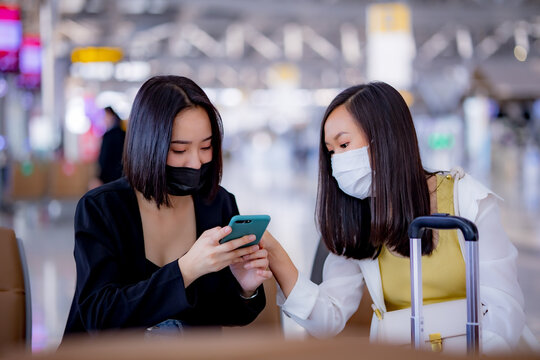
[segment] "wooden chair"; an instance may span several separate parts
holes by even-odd
[[[0,318],[2,319],[0,329],[0,353],[5,349],[26,344],[29,349],[31,349],[32,330],[32,319],[30,286],[28,270],[24,249],[21,241],[17,239],[13,230],[0,227]]]

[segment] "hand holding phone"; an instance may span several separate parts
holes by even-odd
[[[231,233],[219,241],[221,245],[222,244],[228,241],[239,238],[243,236],[252,234],[256,236],[255,240],[241,247],[247,247],[253,245],[258,244],[264,232],[270,221],[270,215],[236,215],[231,218],[229,225],[232,229]]]

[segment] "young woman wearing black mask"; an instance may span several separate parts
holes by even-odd
[[[144,83],[135,98],[130,117],[123,159],[125,177],[88,192],[79,202],[75,216],[75,258],[77,270],[77,284],[65,334],[109,329],[136,328],[160,332],[164,329],[180,332],[189,326],[229,326],[249,324],[265,306],[265,297],[261,283],[273,275],[268,270],[267,252],[256,245],[245,248],[238,248],[253,240],[253,234],[222,244],[218,241],[230,232],[229,219],[239,213],[234,196],[219,186],[222,170],[221,142],[222,126],[219,114],[201,88],[188,78],[176,76],[157,76]],[[253,259],[247,262],[241,257],[249,254]]]

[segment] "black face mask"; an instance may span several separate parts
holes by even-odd
[[[211,167],[211,161],[202,165],[200,169],[196,169],[185,167],[175,167],[166,165],[166,173],[167,191],[170,195],[181,196],[192,195],[202,188],[207,180],[208,174]]]

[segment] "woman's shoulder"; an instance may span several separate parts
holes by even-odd
[[[500,197],[483,183],[468,173],[465,173],[460,179],[456,179],[456,188],[454,193],[455,201],[457,200],[458,209],[460,216],[471,219],[473,221],[476,219],[478,212],[480,202],[488,198],[495,199],[492,201],[502,200]]]
[[[228,200],[233,199],[235,198],[234,194],[230,192],[226,189],[220,185],[219,187],[218,185],[218,189],[217,193],[216,198],[224,199]]]
[[[221,206],[229,204],[236,203],[236,200],[234,195],[223,187],[219,186],[215,196],[210,199],[206,199],[201,196],[197,196],[198,200],[199,201],[208,206]]]
[[[117,224],[116,226],[121,226],[118,224],[131,224],[137,221],[137,202],[135,193],[124,177],[91,190],[84,194],[78,202],[75,213],[75,228],[86,228],[89,226],[93,228],[100,227],[96,224]]]
[[[434,171],[438,176],[453,179],[455,186],[457,186],[459,191],[456,193],[462,198],[468,198],[472,200],[480,200],[492,194],[498,197],[496,194],[483,183],[467,172],[462,167],[457,166],[447,171]]]
[[[91,190],[84,194],[79,201],[79,203],[86,203],[90,202],[111,204],[118,202],[125,202],[135,195],[133,189],[125,177],[116,180],[105,184]]]
[[[224,188],[220,186],[217,191],[216,195],[211,199],[206,199],[200,196],[194,196],[195,207],[197,215],[200,215],[202,227],[206,229],[216,226],[223,226],[227,225],[231,217],[239,213],[238,207],[236,201],[235,196]]]
[[[120,194],[132,191],[133,193],[133,189],[129,183],[126,177],[122,177],[114,181],[107,183],[88,191],[84,196],[92,197],[96,197],[105,196],[112,194]]]
[[[480,200],[487,197],[489,195],[493,195],[500,199],[500,198],[495,192],[490,189],[487,185],[468,173],[465,173],[462,178],[456,180],[458,183],[459,189],[461,192],[461,196],[471,198],[475,200]]]

